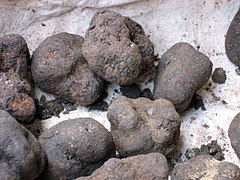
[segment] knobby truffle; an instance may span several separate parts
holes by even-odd
[[[153,45],[149,39],[145,34],[143,28],[136,22],[115,12],[108,10],[103,10],[96,13],[92,19],[89,27],[87,31],[85,36],[85,40],[83,44],[83,54],[89,64],[89,66],[93,71],[104,79],[112,83],[116,83],[118,84],[125,85],[133,83],[138,77],[140,75],[154,67],[154,49]]]
[[[1,49],[0,56],[0,109],[3,109],[9,112],[17,121],[27,123],[32,121],[34,117],[35,113],[35,104],[33,100],[30,95],[31,93],[31,87],[26,79],[29,79],[28,74],[29,61],[30,57],[28,48],[24,38],[16,34],[7,35],[0,38],[0,51]]]
[[[113,102],[108,109],[107,117],[111,124],[111,132],[118,152],[121,157],[126,157],[134,155],[151,153],[152,152],[157,152],[161,153],[166,156],[170,154],[176,146],[178,142],[180,133],[180,123],[179,116],[171,102],[167,100],[161,98],[157,100],[153,101],[146,98],[129,99],[129,98],[122,96],[113,101]]]
[[[33,53],[31,67],[31,71],[33,79],[36,85],[40,88],[45,91],[53,94],[61,98],[70,102],[76,103],[80,105],[88,105],[94,103],[99,97],[103,89],[104,85],[104,80],[89,69],[88,63],[85,59],[82,54],[82,46],[84,39],[80,36],[67,33],[60,33],[47,38],[43,41]]]

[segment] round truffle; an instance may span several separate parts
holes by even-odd
[[[152,152],[157,152],[161,153],[166,156],[170,154],[176,146],[178,142],[180,133],[180,123],[179,116],[175,109],[173,105],[170,101],[164,99],[160,99],[153,101],[146,98],[129,99],[129,98],[122,96],[114,101],[109,107],[108,110],[107,117],[111,124],[111,132],[118,152],[121,157],[126,157],[134,155],[151,153]]]
[[[45,91],[53,94],[65,100],[81,105],[87,105],[91,104],[96,101],[99,97],[103,89],[104,85],[104,80],[90,70],[87,62],[82,54],[82,46],[84,39],[80,36],[67,33],[60,33],[47,38],[43,41],[33,53],[31,65],[31,71],[33,79],[36,85],[40,88]]]
[[[0,110],[0,136],[1,134],[0,143],[0,175],[1,179],[33,179],[37,178],[44,168],[46,163],[46,157],[40,145],[34,135],[30,133],[27,129],[22,126],[7,112],[3,110]]]
[[[213,71],[212,78],[213,82],[220,84],[224,84],[226,80],[226,71],[222,68],[217,68]]]
[[[82,176],[90,175],[93,171],[101,166],[105,161],[114,156],[116,152],[114,143],[112,137],[110,133],[105,127],[95,120],[90,118],[80,118],[64,121],[63,121],[44,132],[39,136],[39,141],[45,152],[48,160],[48,164],[42,174],[41,178],[44,179],[54,180],[59,178],[64,179],[73,179]]]
[[[153,45],[145,34],[143,28],[136,22],[115,12],[108,10],[101,10],[94,15],[85,36],[85,41],[83,45],[83,54],[89,64],[89,66],[93,71],[104,79],[112,83],[115,83],[123,85],[127,85],[133,83],[138,77],[140,75],[154,67],[154,50]]]

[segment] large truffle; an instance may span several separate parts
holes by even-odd
[[[34,117],[36,109],[34,101],[30,96],[31,91],[31,87],[26,80],[19,77],[19,75],[11,71],[10,71],[6,73],[4,72],[0,72],[0,108],[5,110],[9,112],[16,120],[20,122],[27,123],[32,121]]]
[[[133,83],[138,77],[140,75],[154,67],[154,50],[153,45],[145,34],[143,28],[136,22],[115,12],[108,10],[101,10],[95,14],[91,21],[90,25],[86,33],[85,37],[85,41],[83,45],[83,54],[89,64],[89,66],[93,71],[104,79],[112,83],[116,83],[118,84],[125,85]]]
[[[226,53],[228,57],[231,62],[238,66],[240,66],[240,7],[238,11],[236,14],[231,22],[231,23],[227,32],[226,36],[225,45]]]
[[[126,179],[137,180],[141,179],[143,180],[147,179],[162,180],[167,180],[168,178],[169,169],[168,164],[166,159],[162,154],[158,153],[149,153],[151,154],[143,155],[139,155],[121,159],[112,158],[105,162],[104,165],[92,173],[92,175],[88,177],[82,177],[75,179],[78,180],[85,180],[106,179],[110,179],[119,180]]]
[[[165,155],[169,155],[173,150],[178,142],[180,133],[180,123],[179,116],[175,109],[173,105],[170,101],[164,99],[160,99],[153,101],[146,98],[130,99],[126,97],[122,96],[118,98],[109,106],[107,116],[111,124],[111,131],[117,150],[119,153],[120,157],[125,157],[134,155],[143,154],[154,152],[159,152]]]
[[[170,100],[175,106],[178,112],[182,112],[188,107],[195,92],[203,86],[207,82],[211,75],[212,69],[212,64],[208,57],[203,54],[195,49],[190,44],[184,43],[178,43],[173,46],[165,53],[161,57],[155,77],[154,82],[154,92],[153,90],[154,99],[163,98]]]
[[[27,129],[22,126],[7,112],[3,110],[0,110],[0,137],[1,135],[0,142],[0,175],[1,179],[27,179],[25,180],[35,179],[41,173],[44,168],[46,160],[46,157],[40,145],[37,140]]]
[[[90,118],[80,118],[64,121],[63,121],[44,132],[39,136],[39,141],[47,155],[48,163],[45,169],[40,178],[41,179],[57,180],[61,177],[62,180],[67,179],[73,179],[82,176],[90,175],[93,171],[100,167],[104,162],[115,155],[115,146],[110,133],[106,128],[95,120]]]
[[[240,171],[239,167],[234,164],[227,162],[222,162],[218,161],[212,157],[207,155],[200,155],[195,157],[194,157],[188,162],[182,163],[176,166],[173,170],[171,177],[172,180],[194,180],[198,179],[225,180],[239,180],[240,178]]]
[[[16,73],[20,75],[20,77],[25,78],[27,77],[28,73],[29,60],[30,60],[29,50],[26,43],[25,39],[21,36],[17,34],[13,34],[9,35],[6,35],[0,38],[0,71],[2,72],[6,72],[10,70],[10,69],[14,71]]]
[[[33,79],[36,85],[45,91],[53,94],[58,96],[65,100],[82,105],[87,105],[91,104],[97,100],[100,95],[102,90],[104,86],[104,80],[90,70],[86,61],[82,54],[82,45],[84,40],[81,36],[65,33],[60,33],[47,38],[43,41],[33,53],[31,67],[31,71]]]

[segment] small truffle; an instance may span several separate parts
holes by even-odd
[[[33,53],[31,67],[31,71],[33,79],[36,85],[40,88],[45,91],[53,94],[65,100],[81,105],[89,105],[95,102],[99,97],[103,89],[104,85],[104,80],[90,70],[87,62],[82,54],[82,45],[84,40],[81,36],[65,33],[60,33],[47,38],[38,46],[38,47]]]
[[[154,68],[154,50],[153,45],[145,34],[143,28],[136,22],[115,12],[108,10],[101,10],[94,15],[85,36],[85,41],[83,45],[83,54],[89,64],[89,66],[93,71],[104,79],[112,83],[123,85],[128,85],[134,83],[138,76]]]
[[[0,143],[0,175],[1,179],[24,179],[28,180],[37,178],[44,168],[46,163],[46,157],[40,145],[34,135],[29,132],[26,128],[21,125],[7,112],[3,110],[0,110],[0,136],[1,134]]]
[[[74,119],[63,121],[47,130],[40,135],[39,141],[47,156],[48,164],[39,179],[53,180],[57,180],[60,176],[62,180],[68,179],[73,179],[82,176],[86,176],[91,174],[95,170],[101,166],[105,161],[112,157],[114,157],[116,152],[114,143],[111,135],[105,127],[95,120],[90,118],[77,118],[79,119]]]
[[[217,68],[213,71],[212,78],[213,82],[220,84],[224,84],[226,80],[226,71],[222,68]]]
[[[157,100],[153,101],[146,98],[129,99],[128,97],[120,96],[109,106],[108,110],[107,117],[111,124],[111,132],[118,152],[121,157],[126,157],[134,155],[143,154],[154,152],[159,152],[166,156],[170,154],[173,150],[178,142],[180,133],[180,123],[179,116],[171,102],[167,100],[161,98]]]
[[[92,173],[92,175],[88,177],[82,177],[75,179],[78,180],[89,180],[106,179],[123,180],[121,179],[137,180],[142,179],[142,180],[146,179],[163,180],[168,180],[169,167],[166,159],[162,154],[158,153],[149,153],[151,154],[143,155],[139,155],[121,159],[112,158],[105,162],[104,165]]]
[[[154,83],[154,92],[153,90],[154,99],[162,98],[166,99],[170,101],[174,104],[177,111],[180,112],[184,111],[189,105],[193,96],[195,92],[203,86],[207,82],[211,75],[212,69],[212,63],[207,56],[198,51],[192,46],[189,44],[180,42],[176,44],[169,49],[166,53],[164,53],[159,62],[157,72],[155,76]]]

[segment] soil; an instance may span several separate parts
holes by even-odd
[[[212,142],[206,145],[202,144],[200,148],[197,148],[187,149],[185,153],[185,156],[187,160],[191,159],[193,157],[200,155],[209,155],[216,159],[220,161],[224,160],[224,154],[220,145],[218,145],[217,140],[212,140],[214,141],[210,141]]]
[[[92,110],[107,111],[107,110],[109,106],[107,102],[102,99],[99,99],[98,101],[93,104],[89,106],[89,110],[91,111]]]
[[[196,111],[197,110],[200,108],[204,111],[206,110],[205,106],[203,102],[202,96],[199,95],[195,93],[193,97],[189,107],[193,107]]]
[[[153,97],[153,95],[150,89],[148,88],[144,88],[146,89],[143,89],[141,93],[141,97],[144,97],[150,99],[151,100],[155,99]]]
[[[36,118],[44,119],[51,118],[53,116],[59,117],[59,115],[64,109],[64,107],[62,103],[61,99],[57,98],[53,100],[47,101],[45,96],[43,94],[40,99],[40,101],[37,99],[35,99],[36,109]]]
[[[123,96],[125,96],[132,99],[135,99],[141,96],[141,90],[139,86],[136,84],[134,83],[130,85],[121,85],[120,88],[121,91]]]

